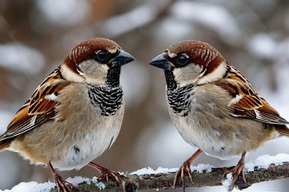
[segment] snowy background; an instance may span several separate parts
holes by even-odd
[[[126,112],[121,133],[112,148],[94,161],[111,169],[126,172],[131,172],[143,167],[151,167],[156,170],[159,166],[171,168],[179,167],[196,149],[185,143],[171,123],[167,110],[164,90],[165,84],[163,72],[148,65],[149,61],[172,44],[181,40],[192,39],[206,41],[219,50],[229,63],[235,66],[249,79],[253,86],[284,118],[289,119],[289,0],[238,0],[234,1],[220,0],[175,1],[171,0],[89,0],[84,1],[70,0],[0,0],[0,134],[4,132],[8,123],[19,108],[30,96],[39,83],[55,68],[59,65],[72,47],[79,42],[92,37],[105,37],[113,39],[121,45],[125,50],[134,55],[137,60],[123,68],[121,79],[125,94],[126,104]],[[33,181],[40,182],[53,181],[50,171],[43,167],[31,165],[16,154],[3,150],[0,154],[0,190],[9,189],[21,182]],[[289,153],[289,138],[284,137],[269,142],[260,148],[246,156],[246,161],[251,161],[264,154],[274,155],[281,153]],[[256,184],[243,192],[256,191],[275,191],[284,192],[288,190],[289,180],[285,179],[277,181]],[[202,163],[217,166],[233,166],[238,162],[239,157],[224,161],[202,154],[192,163],[196,165]],[[86,167],[78,171],[60,172],[64,178],[78,176],[91,177],[97,175],[95,170]],[[198,192],[225,191],[224,187],[206,187],[187,190]]]

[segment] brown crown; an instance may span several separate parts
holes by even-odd
[[[115,42],[111,40],[104,38],[93,38],[86,41],[84,41],[76,45],[69,53],[65,59],[64,62],[70,69],[76,73],[78,73],[76,69],[78,64],[82,62],[91,58],[93,54],[99,50],[105,50],[120,49],[120,46]]]
[[[218,67],[218,66],[224,59],[220,53],[213,47],[207,43],[199,41],[192,40],[189,40],[185,41],[179,42],[169,47],[168,49],[170,53],[174,53],[178,55],[182,53],[186,53],[190,58],[190,60],[194,63],[205,66],[204,70],[205,69],[207,69],[206,74],[211,73],[214,69]]]

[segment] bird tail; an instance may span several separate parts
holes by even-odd
[[[287,126],[283,125],[277,125],[279,126],[275,126],[276,130],[282,135],[289,136],[289,128]]]

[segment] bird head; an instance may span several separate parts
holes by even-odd
[[[221,79],[226,72],[227,68],[227,64],[225,60],[219,52],[214,48],[210,45],[204,42],[197,41],[191,40],[187,40],[175,44],[166,49],[163,53],[159,55],[150,61],[150,64],[156,67],[164,69],[166,74],[167,82],[172,80],[181,85],[194,84],[202,84],[207,83]]]
[[[118,44],[111,40],[103,38],[93,38],[78,44],[71,50],[60,67],[62,75],[68,80],[72,81],[81,82],[85,82],[91,84],[95,84],[104,85],[111,81],[118,83],[119,79],[120,71],[121,66],[126,64],[134,60],[134,57],[120,48]]]

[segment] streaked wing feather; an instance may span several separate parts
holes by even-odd
[[[58,103],[47,96],[54,94],[55,98],[63,88],[70,84],[70,82],[63,79],[60,75],[58,69],[57,69],[51,73],[39,86],[34,92],[32,96],[19,110],[9,124],[5,133],[0,137],[0,141],[12,138],[35,128],[41,125],[47,121],[53,119],[56,114],[55,107]]]
[[[230,65],[230,69],[224,78],[217,85],[228,91],[232,97],[233,102],[228,105],[230,112],[231,110],[231,115],[235,117],[240,117],[252,119],[265,123],[272,124],[277,124],[282,125],[289,124],[284,118],[280,117],[279,113],[272,107],[262,98],[256,93],[250,84],[240,72]],[[240,98],[238,99],[235,98]]]

